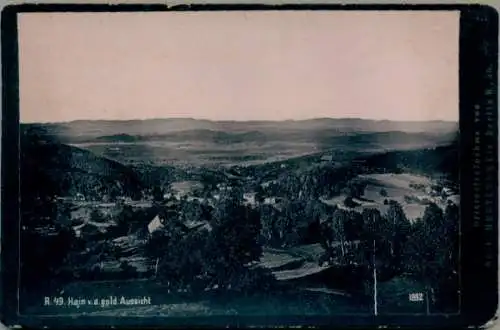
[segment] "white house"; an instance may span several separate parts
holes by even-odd
[[[281,202],[282,202],[282,198],[278,197],[266,197],[264,200],[264,204],[268,204],[275,205]]]
[[[163,197],[165,199],[170,199],[172,198],[179,199],[179,196],[178,195],[171,192],[168,192],[164,194]]]
[[[77,193],[75,197],[76,200],[81,201],[85,201],[85,196],[83,194],[79,193]]]
[[[261,183],[261,187],[264,188],[266,188],[270,186],[272,182],[273,181],[266,181],[268,182]]]
[[[331,162],[333,160],[333,156],[331,155],[324,155],[321,157],[321,161],[326,162]]]
[[[447,196],[449,196],[453,194],[453,192],[450,188],[446,187],[444,188],[443,189],[443,193]]]
[[[148,230],[149,234],[151,234],[156,231],[162,229],[164,226],[160,219],[158,215],[148,224]]]
[[[275,202],[275,197],[266,197],[264,200],[264,204],[275,204],[276,200]]]
[[[218,183],[217,186],[218,190],[221,191],[231,191],[232,189],[233,188],[225,183]]]
[[[256,202],[255,198],[256,194],[257,193],[244,193],[243,196],[245,203],[248,204],[254,205]]]
[[[456,205],[459,205],[460,201],[460,196],[458,195],[452,195],[448,197],[447,201],[450,203],[450,202]]]

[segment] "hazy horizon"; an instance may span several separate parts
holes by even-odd
[[[183,118],[219,121],[266,121],[305,120],[320,118],[358,118],[408,122],[445,121],[458,122],[458,53],[459,13],[450,11],[435,12],[413,11],[255,11],[249,12],[53,13],[24,13],[19,15],[20,117],[23,123],[68,122],[78,120],[133,120]]]
[[[189,117],[159,117],[157,118],[150,118],[110,119],[74,119],[66,121],[55,121],[35,122],[21,121],[20,124],[67,124],[77,122],[100,122],[104,121],[115,122],[138,121],[174,120],[190,120],[197,121],[220,122],[239,122],[243,123],[248,122],[297,122],[321,120],[356,120],[382,122],[392,122],[396,123],[400,122],[417,123],[442,122],[445,123],[458,123],[458,120],[439,120],[441,119],[433,120],[398,120],[378,119],[354,117],[315,117],[303,119],[294,119],[272,120],[219,120],[199,118]]]

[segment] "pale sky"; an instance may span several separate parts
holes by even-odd
[[[459,12],[401,11],[396,12],[354,11],[257,11],[251,12],[190,12],[105,13],[22,13],[19,18],[20,90],[21,122],[55,122],[82,119],[135,119],[185,117],[219,120],[296,120],[321,117],[352,117],[394,120],[458,120],[458,64]]]

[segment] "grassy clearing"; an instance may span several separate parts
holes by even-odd
[[[312,244],[302,245],[289,249],[290,253],[292,253],[295,255],[299,255],[309,260],[313,260],[317,261],[321,255],[323,255],[324,251],[325,251],[323,247],[318,243],[314,243],[316,244]]]
[[[410,186],[410,184],[422,184],[428,186],[432,184],[432,182],[429,178],[422,176],[407,173],[397,174],[390,173],[388,174],[374,174],[359,176],[362,178],[368,180],[375,185],[380,185],[389,188],[396,188],[414,190]]]
[[[265,249],[260,259],[259,265],[265,268],[271,269],[271,270],[288,266],[294,264],[298,261],[302,261],[303,258],[292,255],[283,251],[271,249]]]
[[[334,205],[347,210],[354,210],[361,213],[364,209],[373,208],[378,209],[382,214],[386,214],[387,210],[389,209],[389,205],[384,204],[384,200],[394,200],[400,203],[404,210],[407,217],[412,221],[423,216],[426,207],[425,203],[414,202],[410,203],[404,197],[425,198],[434,202],[438,205],[444,208],[445,204],[438,199],[432,198],[424,191],[411,187],[415,184],[419,184],[429,188],[434,182],[427,177],[404,173],[405,174],[372,174],[359,176],[360,179],[364,179],[368,182],[362,199],[352,199],[359,205],[353,208],[348,208],[344,205],[344,201],[347,195],[340,195],[328,200],[323,200],[326,204]],[[385,190],[386,196],[381,195],[381,190]]]
[[[306,262],[300,268],[288,270],[273,272],[277,280],[290,280],[304,277],[310,275],[318,273],[329,268],[331,266],[320,266],[316,263]]]

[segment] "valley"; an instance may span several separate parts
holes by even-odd
[[[228,313],[251,315],[262,301],[270,303],[269,313],[327,314],[337,312],[373,313],[374,268],[381,312],[440,312],[454,307],[454,301],[437,300],[408,303],[408,294],[421,291],[425,278],[432,272],[412,266],[424,265],[427,260],[414,260],[414,249],[422,249],[420,236],[431,221],[437,236],[442,227],[458,227],[453,221],[459,202],[458,179],[458,146],[455,137],[455,125],[436,122],[422,124],[323,119],[301,122],[218,122],[187,120],[136,122],[82,122],[22,126],[22,238],[44,244],[40,251],[22,250],[25,290],[35,290],[42,297],[48,289],[74,296],[84,296],[97,292],[104,296],[150,292],[154,306],[135,308],[110,308],[98,311],[88,309],[87,313],[118,315],[131,315],[138,312],[170,315],[213,314]],[[37,277],[54,279],[45,289],[37,288],[32,277],[36,268]],[[32,313],[48,313],[48,309],[35,303],[26,308]],[[436,249],[451,248],[456,242],[452,236],[448,245]],[[39,263],[43,255],[51,256],[44,264]],[[456,262],[450,258],[445,267]],[[31,299],[41,304],[43,299]]]

